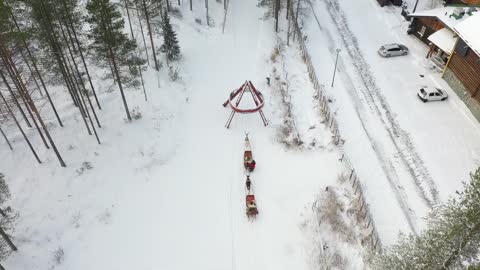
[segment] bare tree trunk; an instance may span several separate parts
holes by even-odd
[[[9,91],[17,107],[21,113],[21,114],[27,125],[27,127],[32,127],[32,126],[29,121],[26,115],[17,98],[12,90]],[[5,84],[9,83],[6,80],[5,79]],[[12,89],[8,87],[10,86],[8,84],[7,87],[9,89]]]
[[[300,4],[301,0],[297,0],[297,7],[296,12],[295,19],[297,26],[299,26],[298,17],[299,16]]]
[[[275,12],[274,10],[275,14],[275,32],[277,32],[278,34],[279,18],[280,4],[280,0],[275,0]]]
[[[205,0],[206,16],[206,21],[208,26],[210,26],[209,21],[210,21],[209,18],[209,11],[208,0]]]
[[[131,34],[132,40],[135,40],[133,31],[132,24],[129,11],[129,8],[126,0],[124,0],[124,4],[126,9],[127,18],[129,23],[129,26]]]
[[[89,135],[92,135],[92,133],[86,119],[87,119],[88,116],[86,112],[87,109],[82,100],[80,96],[81,95],[80,90],[78,87],[78,82],[75,76],[74,78],[71,74],[69,70],[72,68],[70,63],[69,65],[69,61],[64,58],[65,63],[65,67],[69,75],[69,79],[71,80],[71,84],[74,85],[73,89],[73,93],[76,98],[78,101],[78,107],[83,120],[85,126]]]
[[[121,94],[124,106],[127,116],[128,120],[131,121],[131,118],[130,113],[128,107],[121,82],[121,78],[119,72],[116,62],[116,59],[114,54],[112,48],[109,47],[109,49],[113,66],[117,80],[118,84]]]
[[[178,0],[178,5],[181,6],[181,4],[180,0]]]
[[[22,50],[21,48],[19,51],[22,58],[24,62],[27,66],[35,84],[41,96],[43,97],[43,94],[41,89],[38,83],[36,78],[35,77],[35,73],[33,72],[31,67],[25,55]]]
[[[0,96],[4,103],[12,118],[19,129],[22,135],[27,143],[29,147],[36,159],[38,163],[42,163],[33,147],[18,121],[5,98],[4,97],[1,91],[0,92]],[[0,75],[3,81],[7,88],[11,91],[10,86],[7,81],[6,78],[1,69],[0,70]]]
[[[78,107],[80,103],[78,99],[75,95],[74,86],[69,75],[67,70],[64,64],[65,62],[61,48],[58,44],[58,39],[53,28],[52,23],[51,17],[49,12],[45,10],[43,1],[39,0],[42,4],[42,12],[48,21],[48,29],[47,33],[48,37],[47,38],[53,52],[56,61],[61,72],[74,105]]]
[[[81,44],[78,38],[75,28],[71,19],[71,15],[67,7],[66,8],[65,0],[63,0],[63,3],[67,13],[67,16],[69,23],[71,29],[81,57],[85,71],[87,75],[90,85],[93,94],[98,108],[101,110],[101,107],[94,87],[92,81],[86,62],[83,54]],[[67,29],[68,31],[68,26]]]
[[[142,0],[144,9],[145,16],[147,24],[148,32],[150,36],[150,40],[152,48],[153,57],[155,64],[155,68],[158,72],[159,71],[159,67],[156,56],[154,43],[153,40],[153,34],[151,30],[151,28],[148,11],[147,8],[145,1],[146,0]],[[168,3],[167,1],[167,5],[168,7]]]
[[[82,105],[85,109],[86,114],[89,119],[91,125],[98,143],[99,144],[101,144],[92,119],[89,112],[88,108],[85,102],[85,100],[83,96],[86,95],[88,100],[89,106],[93,113],[98,126],[101,127],[95,111],[87,92],[85,85],[82,78],[73,54],[67,40],[66,41],[66,46],[70,55],[71,61],[73,64],[77,74],[77,76],[74,75],[73,77],[77,85],[80,84],[82,88],[83,89],[79,89],[79,93],[78,94],[81,100],[82,104]],[[66,38],[64,30],[62,25],[60,22],[61,31],[64,38]],[[79,79],[81,83],[78,83],[78,81]],[[68,28],[67,26],[67,31],[69,32]],[[68,33],[69,35],[70,37],[70,33]],[[84,121],[86,121],[85,118]],[[78,80],[77,79],[78,76]]]
[[[148,51],[144,34],[142,22],[140,14],[140,9],[139,9],[137,1],[135,1],[136,8],[138,20],[139,20],[139,24],[142,36],[144,46],[145,50],[145,54],[147,59],[147,64],[150,65],[148,53]]]
[[[130,17],[129,10],[126,0],[124,0],[125,5],[128,19],[130,27],[131,34],[132,40],[136,41],[134,35],[131,21]],[[140,65],[137,65],[141,79],[141,81],[145,98],[146,102],[147,101],[147,97],[145,88],[144,83],[142,71]],[[142,30],[142,36],[143,34],[143,28]],[[148,58],[148,54],[147,52],[147,56]],[[140,24],[141,26],[141,21]],[[139,18],[140,20],[140,17]],[[145,43],[145,40],[144,41]],[[146,47],[146,44],[145,45]]]
[[[193,7],[192,0],[190,0],[190,10],[193,11]]]
[[[18,250],[16,246],[13,243],[10,238],[5,232],[3,229],[3,228],[0,227],[0,234],[7,243],[10,248],[14,251],[17,251]]]
[[[291,0],[287,0],[286,16],[287,21],[289,18],[289,16]]]
[[[145,99],[146,102],[147,100],[147,95],[144,83],[143,74],[140,66],[137,68],[139,68],[139,72],[141,80],[143,90]]]
[[[43,120],[34,103],[28,91],[25,91],[24,95],[25,94],[28,104],[32,110],[35,114],[44,132],[48,139],[50,144],[56,155],[58,160],[62,167],[66,167],[66,165],[57,148]],[[8,58],[12,64],[11,66],[16,74],[20,74],[19,73],[10,56]],[[23,86],[24,85],[20,77],[19,78],[20,82]]]
[[[28,113],[34,124],[46,148],[48,149],[50,148],[32,112],[32,108],[28,104],[27,99],[26,101],[26,96],[28,92],[22,82],[19,74],[16,73],[16,69],[13,62],[10,57],[9,52],[4,48],[2,48],[4,55],[2,59],[4,63],[4,66],[12,81],[15,85],[19,94],[22,99],[24,103]],[[15,96],[14,92],[9,88],[11,96]]]
[[[114,74],[114,77],[116,77],[119,88],[126,113],[128,121],[130,122],[131,121],[131,117],[125,95],[123,89],[120,75],[116,62],[116,57],[112,47],[108,44],[108,49],[110,54],[110,58],[113,65]],[[102,10],[100,14],[101,14],[101,20],[104,28],[109,36],[112,37],[112,33],[110,28],[105,21],[104,10]],[[143,0],[143,3],[145,4],[145,0]],[[146,11],[146,5],[145,5],[144,5],[144,6]]]
[[[13,148],[10,142],[2,129],[0,125],[0,132],[4,138],[8,145],[11,150],[13,150]]]
[[[292,16],[287,16],[288,21],[287,38],[287,46],[289,46],[290,37],[291,29],[292,20]],[[291,5],[290,0],[289,1],[289,5],[287,7],[287,15],[288,13],[289,12],[291,8],[290,3]]]
[[[80,95],[84,94],[86,97],[88,101],[90,108],[91,109],[94,116],[97,124],[100,129],[101,125],[99,121],[93,105],[90,98],[79,69],[69,45],[66,42],[66,45],[70,54],[71,60],[73,62],[79,81],[80,79],[80,84],[83,90],[84,91],[81,91]],[[63,21],[68,35],[70,38],[72,46],[74,45],[73,42],[70,31],[68,27],[65,22],[66,21]],[[64,30],[63,29],[62,24],[60,24],[63,36],[64,35],[65,36]],[[94,131],[96,135],[96,131],[92,122],[92,126],[94,130]],[[85,108],[88,115],[88,107],[87,109],[85,105]]]

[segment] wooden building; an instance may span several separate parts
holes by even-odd
[[[454,50],[444,70],[443,77],[457,93],[468,93],[471,97],[480,102],[480,20],[480,13],[475,15],[454,27],[454,31],[459,37]]]
[[[475,7],[455,6],[449,6],[430,10],[420,11],[408,16],[413,19],[410,25],[408,33],[414,35],[424,43],[430,47],[426,54],[426,58],[430,59],[431,63],[435,65],[440,71],[444,69],[448,59],[453,51],[458,38],[458,36],[454,31],[455,26],[470,18],[475,14],[479,13]]]
[[[475,5],[479,6],[480,4],[480,0],[444,0],[444,4],[447,5],[460,5],[475,6]]]

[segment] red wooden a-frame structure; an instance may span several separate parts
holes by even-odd
[[[260,115],[265,126],[267,126],[267,120],[262,110],[264,103],[264,98],[261,92],[257,90],[254,86],[251,81],[245,81],[245,83],[239,88],[231,92],[230,97],[222,104],[225,108],[228,104],[233,109],[229,117],[225,126],[228,129],[236,112],[237,113],[246,114],[252,113],[259,112]],[[242,99],[245,92],[250,92],[255,103],[257,107],[249,109],[242,109],[238,107]],[[237,97],[236,102],[232,101]]]

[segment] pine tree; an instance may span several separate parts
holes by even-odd
[[[462,264],[474,262],[478,256],[478,251],[480,247],[480,167],[476,172],[471,175],[471,181],[464,184],[464,190],[457,193],[457,198],[451,199],[443,205],[436,207],[428,219],[428,228],[419,236],[401,236],[398,242],[382,255],[380,255],[374,260],[373,269],[443,269],[441,270],[462,268]]]
[[[180,56],[180,49],[176,35],[171,25],[168,13],[165,12],[165,13],[162,26],[163,30],[164,41],[163,48],[166,54],[168,60],[175,60],[179,58]]]
[[[113,76],[117,82],[122,98],[127,117],[130,122],[131,118],[123,88],[122,83],[128,83],[135,81],[135,77],[139,60],[135,55],[136,43],[127,36],[123,31],[124,25],[124,21],[121,14],[109,0],[92,0],[88,2],[86,7],[88,12],[87,22],[91,25],[89,36],[93,41],[90,46],[97,54],[98,58],[103,61],[110,63],[113,68]],[[128,68],[129,73],[122,72],[121,68]]]

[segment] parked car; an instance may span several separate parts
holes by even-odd
[[[447,99],[448,98],[448,94],[444,91],[440,89],[433,87],[423,87],[418,91],[417,95],[423,102],[432,101],[443,101]]]
[[[381,57],[386,57],[406,55],[408,54],[408,49],[406,46],[399,44],[394,43],[390,44],[386,44],[380,47],[380,48],[378,51],[379,55],[383,56]]]

